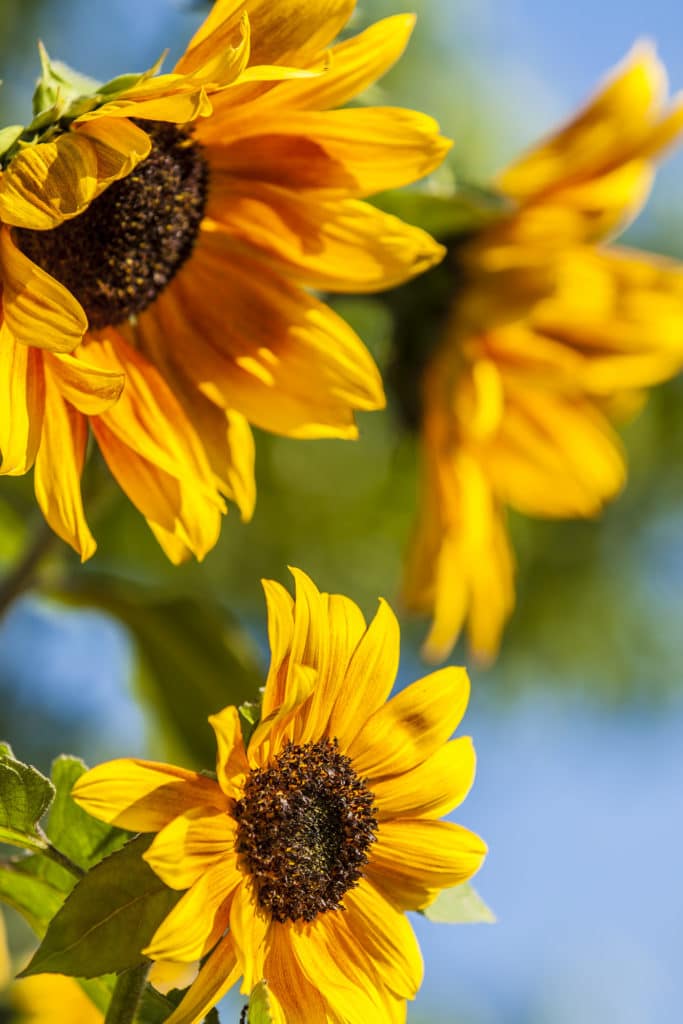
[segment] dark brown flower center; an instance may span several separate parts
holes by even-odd
[[[317,743],[286,746],[271,767],[253,770],[248,777],[242,799],[236,802],[233,813],[238,823],[237,851],[243,858],[243,866],[253,875],[260,905],[278,921],[311,921],[321,912],[340,908],[343,895],[361,878],[370,845],[375,841],[377,826],[373,795],[364,781],[356,775],[349,758],[339,753],[336,741],[323,740]]]
[[[17,229],[15,233],[18,246],[26,255],[69,289],[82,305],[93,328],[119,324],[149,306],[170,281],[191,254],[205,210],[208,187],[208,166],[200,148],[185,129],[163,122],[137,122],[150,136],[153,145],[150,155],[125,178],[110,185],[82,214],[49,231]]]

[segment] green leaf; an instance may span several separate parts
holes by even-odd
[[[266,980],[261,980],[253,989],[250,997],[247,1018],[247,1024],[272,1024],[273,1020],[272,1012],[270,1006],[270,1000]]]
[[[419,226],[438,239],[452,239],[460,235],[465,235],[486,227],[505,216],[510,210],[509,200],[500,193],[475,186],[461,184],[452,195],[435,195],[415,191],[389,192],[373,198],[373,203],[385,212],[390,213],[405,221]]]
[[[113,578],[98,576],[80,579],[77,593],[68,595],[70,599],[103,609],[124,623],[132,634],[139,657],[137,684],[141,696],[174,737],[176,745],[200,768],[214,768],[216,753],[215,739],[207,718],[230,704],[238,705],[258,698],[263,675],[245,633],[233,618],[217,604],[205,598],[160,596],[127,580],[125,586]]]
[[[20,913],[39,937],[44,934],[50,921],[62,906],[66,893],[45,878],[37,871],[38,863],[42,859],[35,855],[14,859],[0,863],[0,900]]]
[[[44,939],[22,976],[46,972],[89,978],[138,966],[147,959],[140,952],[149,942],[161,922],[180,898],[180,893],[168,889],[141,857],[152,841],[150,836],[145,836],[134,839],[99,863],[76,885],[50,924]]]
[[[8,744],[2,743],[0,747],[0,842],[6,843],[33,850],[44,849],[46,845],[38,827],[39,822],[51,804],[54,794],[54,788],[51,782],[35,768],[16,760]]]
[[[466,923],[496,923],[495,915],[482,899],[470,883],[464,883],[453,888],[446,889],[441,892],[433,904],[422,912],[432,922],[457,924]]]

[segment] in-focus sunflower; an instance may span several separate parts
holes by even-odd
[[[389,108],[333,109],[362,91],[393,64],[405,47],[415,20],[409,14],[390,18],[327,50],[355,8],[354,0],[218,0],[172,73],[124,76],[100,87],[45,61],[33,123],[0,132],[0,282],[3,290],[0,336],[0,472],[18,476],[35,464],[36,500],[53,529],[86,558],[96,549],[83,510],[80,479],[90,431],[121,488],[141,511],[171,560],[202,556],[216,543],[225,496],[235,501],[246,519],[255,501],[251,424],[291,437],[356,437],[354,411],[382,408],[384,397],[378,370],[357,335],[307,290],[370,291],[395,285],[439,261],[444,251],[426,234],[378,211],[360,199],[413,181],[435,169],[449,147],[433,120],[419,113]]]
[[[667,106],[665,72],[649,45],[639,44],[579,115],[501,174],[496,183],[509,208],[496,222],[453,246],[449,256],[459,284],[444,334],[424,374],[422,390],[422,495],[418,522],[404,581],[404,599],[411,608],[434,615],[424,654],[432,661],[447,657],[465,624],[474,655],[485,662],[496,655],[505,623],[514,606],[514,559],[507,534],[506,509],[543,517],[592,517],[621,490],[626,478],[624,455],[612,423],[639,406],[644,389],[676,374],[683,364],[683,267],[659,257],[601,244],[640,211],[651,185],[655,159],[683,130],[683,104],[679,98]]]
[[[169,765],[133,760],[110,761],[83,775],[72,792],[77,802],[96,817],[132,830],[158,833],[145,857],[167,885],[187,892],[158,929],[145,953],[153,959],[192,960],[210,955],[168,1024],[196,1024],[240,977],[246,995],[265,978],[277,1024],[396,1024],[405,1020],[406,1000],[414,998],[422,977],[421,954],[404,911],[429,906],[441,889],[461,883],[478,870],[487,849],[482,841],[464,828],[438,819],[462,802],[474,779],[475,754],[469,737],[448,741],[465,711],[470,686],[464,669],[449,667],[413,684],[387,702],[399,664],[398,621],[384,601],[368,627],[356,605],[344,596],[320,593],[304,574],[295,570],[296,601],[277,582],[265,581],[272,660],[263,695],[262,718],[245,747],[237,708],[228,707],[210,719],[218,740],[217,780]]]

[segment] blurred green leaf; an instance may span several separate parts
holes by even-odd
[[[5,743],[0,743],[0,842],[6,843],[33,850],[45,849],[45,843],[38,828],[38,824],[50,805],[54,796],[54,788],[51,782],[35,768],[16,760],[9,745]]]
[[[249,1002],[247,1024],[272,1024],[273,1021],[267,984],[266,980],[261,980],[252,991]]]
[[[464,883],[455,887],[443,890],[432,905],[423,911],[424,916],[433,922],[454,924],[475,923],[495,923],[495,916],[470,883]]]
[[[500,193],[471,185],[460,185],[452,195],[440,195],[414,191],[387,192],[373,198],[373,203],[381,209],[423,229],[438,239],[454,240],[459,236],[469,234],[488,226],[501,218],[510,210],[509,200]]]
[[[161,922],[180,898],[180,893],[168,889],[142,858],[151,841],[149,836],[132,839],[128,844],[99,863],[78,883],[49,925],[44,940],[22,975],[27,976],[44,972],[91,978],[137,966],[146,959],[139,951],[147,945]]]
[[[95,819],[80,808],[71,797],[71,791],[75,783],[88,769],[81,759],[67,755],[61,755],[52,764],[52,779],[56,793],[50,812],[46,832],[52,843],[82,869],[87,870],[114,851],[121,848],[129,837],[127,833]]]
[[[207,598],[184,596],[161,596],[128,580],[125,584],[111,578],[98,576],[80,580],[76,600],[105,610],[125,624],[133,637],[140,660],[137,682],[142,698],[172,731],[177,741],[200,767],[213,767],[215,763],[215,740],[207,718],[229,704],[238,705],[258,698],[263,675],[244,632],[234,619],[216,603]]]
[[[62,906],[65,894],[62,890],[36,872],[38,857],[33,855],[29,857],[18,858],[5,862],[0,862],[0,900],[21,914],[38,936],[42,936],[47,928],[49,922]]]

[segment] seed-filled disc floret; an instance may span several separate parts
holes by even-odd
[[[82,305],[92,328],[99,328],[119,324],[148,307],[171,280],[191,254],[205,210],[208,190],[208,166],[201,149],[187,130],[164,122],[134,121],[150,135],[152,146],[151,153],[124,178],[113,183],[80,214],[55,228],[45,231],[17,229],[15,235],[18,246],[26,255],[66,287]]]
[[[233,814],[238,823],[237,852],[241,855],[243,867],[253,876],[260,905],[277,921],[312,921],[319,913],[340,908],[343,895],[359,881],[378,827],[372,792],[354,770],[350,758],[339,753],[337,740],[324,739],[316,743],[288,744],[269,767],[253,770],[247,778],[243,797],[234,804]]]

